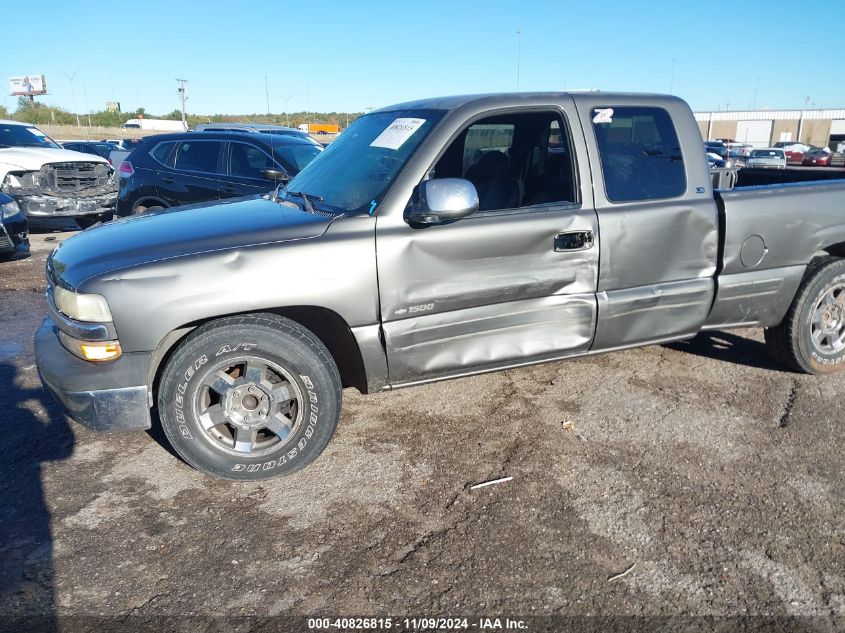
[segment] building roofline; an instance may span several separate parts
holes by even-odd
[[[845,119],[845,108],[835,109],[753,110],[717,111],[694,111],[696,121],[727,121],[750,120],[798,120],[841,119]]]

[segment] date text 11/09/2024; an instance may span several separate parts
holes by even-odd
[[[528,626],[525,620],[495,617],[463,618],[408,617],[364,618],[308,618],[307,625],[309,630],[387,630],[394,629],[402,631],[480,630],[515,630],[528,631]]]

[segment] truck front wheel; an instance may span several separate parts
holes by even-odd
[[[770,353],[783,364],[798,371],[814,374],[832,373],[842,368],[845,361],[845,260],[834,257],[822,257],[811,262],[786,316],[779,326],[765,329],[765,340]]]
[[[162,374],[158,396],[158,410],[164,432],[176,452],[189,464],[211,475],[231,479],[256,480],[291,474],[309,464],[323,451],[334,433],[339,417],[342,391],[338,370],[327,349],[315,335],[294,321],[276,315],[264,313],[223,318],[206,324],[191,333],[171,356]]]

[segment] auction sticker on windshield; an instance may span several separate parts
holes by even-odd
[[[425,119],[411,118],[397,118],[369,145],[373,147],[398,150],[404,142],[408,140],[426,121]]]
[[[39,137],[43,137],[47,135],[46,134],[36,128],[28,127],[27,130],[34,135]]]

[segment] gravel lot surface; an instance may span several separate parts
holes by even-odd
[[[812,377],[782,371],[764,354],[761,331],[716,332],[686,342],[503,372],[369,396],[347,389],[338,433],[321,459],[291,478],[251,484],[213,480],[188,467],[169,451],[159,432],[98,435],[64,419],[39,385],[31,340],[43,316],[44,262],[52,247],[71,232],[34,233],[32,257],[0,265],[0,412],[3,433],[0,592],[0,616],[93,615],[126,617],[125,624],[159,616],[390,615],[394,617],[451,615],[480,616],[818,616],[801,622],[834,631],[845,610],[845,435],[843,431],[843,375]],[[473,490],[470,485],[502,477],[512,480]]]

